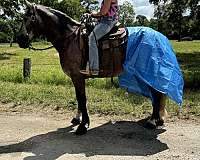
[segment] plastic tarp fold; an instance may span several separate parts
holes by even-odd
[[[182,104],[183,91],[183,87],[184,83],[181,71],[175,55],[171,45],[168,39],[162,34],[150,28],[146,27],[127,27],[128,36],[128,40],[126,52],[126,58],[124,64],[124,71],[119,77],[119,85],[124,88],[125,88],[130,92],[135,92],[144,95],[144,96],[152,98],[150,88],[150,86],[159,91],[165,94],[180,105]]]

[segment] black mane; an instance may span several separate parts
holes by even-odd
[[[47,15],[51,17],[60,27],[58,28],[63,29],[67,29],[65,28],[70,26],[68,25],[73,26],[79,26],[82,24],[77,21],[73,19],[64,13],[60,11],[53,9],[52,8],[40,5],[37,5],[37,9],[43,12]]]

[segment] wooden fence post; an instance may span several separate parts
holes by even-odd
[[[111,84],[114,85],[113,75],[111,78]]]
[[[23,77],[26,78],[30,78],[31,70],[31,59],[29,58],[24,58],[23,65]]]

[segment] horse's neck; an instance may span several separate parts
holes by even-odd
[[[58,15],[55,14],[50,12],[44,8],[43,7],[39,7],[38,9],[38,13],[40,14],[43,24],[45,27],[43,30],[43,34],[47,37],[48,41],[50,41],[54,46],[60,53],[60,50],[66,46],[67,40],[68,42],[67,37],[73,33],[74,29],[78,27],[79,23],[67,16],[61,13],[58,13]],[[55,12],[57,12],[56,10]]]
[[[66,50],[66,46],[70,46],[69,45],[69,42],[70,44],[73,37],[69,35],[72,35],[73,34],[73,30],[67,29],[64,31],[64,32],[60,30],[59,29],[56,25],[55,26],[49,27],[49,28],[46,32],[46,36],[48,40],[49,41],[50,41],[59,53],[65,52],[63,51]],[[76,38],[75,36],[74,38]],[[67,43],[68,45],[66,45]],[[67,28],[67,25],[66,27]]]

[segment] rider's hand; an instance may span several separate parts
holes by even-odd
[[[90,20],[91,18],[91,14],[89,13],[85,13],[81,16],[80,20],[83,25],[85,23],[92,20]]]
[[[91,16],[91,14],[90,13],[85,13],[84,15],[86,18],[90,18]]]

